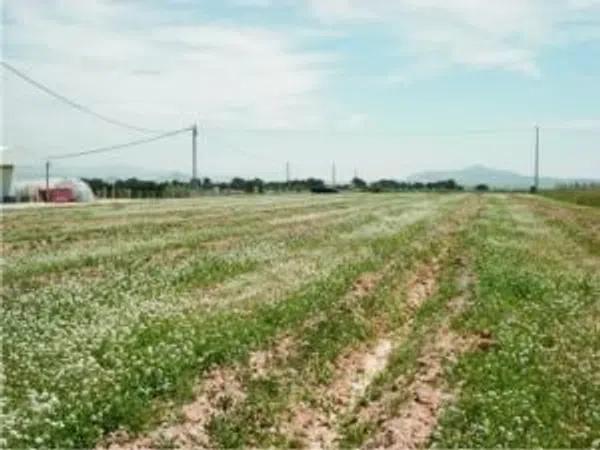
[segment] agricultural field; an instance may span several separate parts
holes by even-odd
[[[600,207],[600,187],[594,187],[596,188],[576,189],[562,189],[547,191],[542,191],[542,195],[561,201],[564,201],[586,206]]]
[[[245,196],[21,210],[3,214],[2,301],[1,447],[129,449],[134,448],[346,447],[377,448],[466,447],[523,447],[570,448],[600,447],[600,210],[536,196],[497,194],[352,194],[325,196]]]

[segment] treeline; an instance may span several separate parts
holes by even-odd
[[[97,178],[87,179],[82,179],[88,184],[96,196],[102,198],[166,198],[189,197],[192,190],[192,185],[188,182],[183,182],[175,180],[158,182],[149,180],[141,180],[136,178],[132,178],[124,180],[117,180],[112,182]]]
[[[191,182],[184,182],[175,180],[167,181],[155,181],[132,178],[111,182],[98,178],[84,179],[97,197],[106,198],[168,198],[187,197],[199,193],[218,193],[222,194],[241,193],[290,192],[298,192],[333,193],[343,191],[386,192],[421,191],[462,191],[463,187],[459,185],[453,180],[446,180],[429,183],[396,181],[391,179],[384,179],[369,183],[359,178],[354,178],[350,184],[339,185],[334,187],[327,186],[323,180],[315,178],[299,179],[286,181],[265,181],[259,178],[247,179],[237,177],[228,182],[214,182],[209,178],[198,179]]]
[[[90,187],[97,197],[106,198],[167,198],[188,197],[195,193],[255,193],[291,191],[295,192],[310,191],[318,191],[326,188],[324,180],[312,178],[295,180],[289,182],[265,181],[259,178],[247,179],[237,177],[228,182],[214,182],[209,178],[204,178],[188,182],[184,182],[176,180],[166,181],[160,181],[142,180],[135,178],[110,182],[99,178],[83,179]]]
[[[367,185],[363,180],[355,178],[352,182],[354,186],[358,187],[362,189],[367,189],[372,192],[384,192],[407,191],[461,191],[465,189],[452,179],[426,183],[418,182],[407,182],[390,179],[384,179],[373,182]]]
[[[556,190],[600,190],[600,182],[572,182],[570,183],[562,183],[556,186]]]

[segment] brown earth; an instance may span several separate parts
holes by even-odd
[[[181,410],[181,420],[177,423],[168,425],[164,424],[144,436],[132,440],[125,432],[115,433],[109,437],[106,444],[97,448],[111,450],[134,450],[170,447],[185,448],[203,448],[210,447],[210,438],[204,429],[214,415],[231,408],[244,399],[244,393],[234,371],[230,369],[218,368],[211,372],[204,380],[193,401],[185,405]]]
[[[306,448],[334,448],[339,437],[337,431],[339,419],[346,413],[354,408],[356,402],[362,398],[370,384],[385,368],[389,357],[393,349],[393,337],[385,334],[368,345],[364,345],[341,356],[337,359],[332,383],[313,392],[317,404],[310,404],[305,401],[300,402],[282,426],[284,433]],[[439,259],[435,258],[417,269],[414,274],[403,287],[406,291],[406,302],[412,312],[416,311],[435,291],[440,268]],[[381,277],[375,277],[372,273],[357,280],[352,291],[362,294],[373,289]]]
[[[449,328],[450,320],[464,310],[468,302],[467,289],[473,282],[468,272],[464,271],[459,280],[459,286],[463,292],[447,304],[448,313],[439,328],[427,341],[418,360],[418,369],[412,381],[398,380],[396,385],[403,393],[406,398],[399,411],[391,417],[384,420],[375,416],[382,414],[383,408],[371,408],[369,420],[381,422],[379,432],[367,443],[366,448],[406,449],[419,449],[427,445],[435,429],[444,406],[453,401],[457,393],[450,390],[444,378],[444,367],[455,363],[461,354],[474,349],[488,351],[497,345],[491,333],[485,330],[471,336],[463,336]]]
[[[459,354],[467,348],[469,342],[452,331],[446,326],[442,326],[423,350],[422,355],[418,361],[419,367],[413,382],[402,389],[408,396],[408,400],[404,404],[399,412],[393,417],[383,422],[377,435],[367,444],[367,448],[412,449],[420,448],[427,444],[436,426],[442,406],[452,399],[452,395],[445,386],[443,366],[448,362],[455,362]]]
[[[268,350],[260,350],[252,353],[249,358],[247,367],[236,367],[216,368],[206,375],[195,391],[193,401],[184,405],[179,412],[178,420],[174,422],[167,420],[159,426],[145,435],[135,438],[122,431],[114,433],[107,438],[104,443],[97,447],[98,450],[130,450],[155,449],[168,447],[183,448],[213,448],[206,427],[215,416],[225,413],[240,404],[245,398],[245,394],[242,380],[244,372],[248,371],[253,379],[267,373],[269,369],[280,361],[288,357],[293,346],[293,339],[287,335],[279,338],[278,343]]]

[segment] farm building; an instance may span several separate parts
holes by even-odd
[[[47,201],[59,203],[74,202],[89,202],[94,200],[94,195],[89,185],[85,182],[79,179],[53,179],[49,181],[48,189],[46,189],[46,181],[42,180],[30,181],[18,183],[15,188],[15,195],[18,201]]]
[[[0,170],[1,178],[0,182],[2,187],[2,193],[1,191],[0,201],[7,201],[12,195],[12,184],[14,168],[13,164],[0,164]]]

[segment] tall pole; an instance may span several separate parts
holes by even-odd
[[[539,189],[539,158],[540,136],[540,127],[536,125],[535,129],[536,133],[535,148],[535,165],[534,184],[536,193]]]
[[[335,162],[333,162],[332,167],[332,186],[335,187],[336,185],[336,169]]]
[[[198,133],[197,124],[192,125],[192,135],[193,157],[192,178],[192,182],[195,182],[197,179],[197,137]]]
[[[290,164],[288,160],[286,163],[286,182],[287,188],[289,191],[290,183]]]
[[[49,184],[50,172],[50,162],[51,161],[47,160],[45,166],[45,175],[46,173],[45,181],[46,185],[45,198],[46,202],[48,202],[50,198]]]

